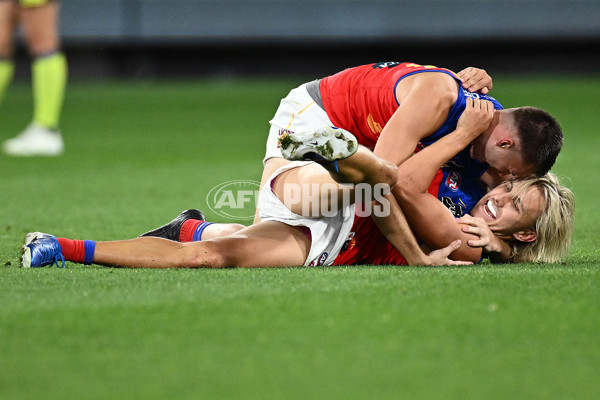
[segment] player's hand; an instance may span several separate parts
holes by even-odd
[[[485,70],[477,68],[472,67],[468,67],[457,73],[458,77],[461,79],[464,88],[472,92],[479,92],[483,94],[488,94],[493,86],[493,82],[491,76],[489,76]]]
[[[494,114],[494,109],[493,105],[490,101],[477,99],[467,98],[466,101],[466,106],[464,111],[458,121],[456,131],[462,130],[471,140],[473,140],[487,129],[492,121]]]
[[[450,254],[461,246],[461,240],[455,240],[447,246],[443,248],[433,251],[428,254],[428,265],[469,265],[473,262],[452,260],[448,258]]]
[[[472,247],[478,247],[482,248],[489,253],[498,253],[502,252],[502,240],[495,235],[484,220],[480,218],[476,218],[469,215],[465,215],[462,217],[457,219],[457,222],[463,225],[461,229],[464,232],[473,234],[479,237],[479,239],[468,240],[467,244]]]

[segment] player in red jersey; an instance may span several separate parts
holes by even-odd
[[[562,145],[562,130],[552,116],[542,110],[530,107],[505,110],[495,99],[482,93],[471,93],[462,86],[460,77],[446,69],[409,63],[387,62],[370,64],[347,69],[334,75],[302,85],[292,91],[282,101],[273,119],[267,141],[262,184],[279,168],[289,162],[280,156],[276,138],[283,134],[310,131],[328,125],[343,128],[357,136],[359,143],[373,149],[375,154],[399,166],[412,155],[418,144],[430,145],[454,130],[468,98],[483,98],[492,102],[496,110],[490,123],[468,148],[458,153],[451,161],[480,179],[490,189],[506,178],[512,176],[543,175],[551,168]],[[402,228],[407,243],[415,243],[401,210],[394,207],[395,213],[391,218],[377,219],[377,225],[384,233]],[[403,254],[418,251],[404,246],[400,248]],[[399,188],[394,188],[394,201],[400,201]],[[469,80],[461,71],[462,79]],[[522,140],[526,132],[528,140]]]
[[[302,85],[294,90],[284,99],[272,120],[265,158],[265,173],[268,178],[272,168],[284,163],[276,147],[276,138],[283,133],[312,131],[322,126],[329,125],[345,129],[356,136],[359,143],[374,150],[375,154],[399,165],[411,155],[419,142],[428,145],[454,130],[468,98],[481,98],[492,102],[496,111],[492,124],[478,137],[467,153],[453,159],[460,165],[473,158],[481,163],[477,168],[472,163],[467,167],[479,174],[485,173],[484,181],[490,188],[502,180],[500,176],[526,176],[530,174],[542,175],[548,171],[553,164],[562,144],[562,132],[557,122],[544,111],[529,107],[517,109],[503,110],[499,102],[490,96],[465,90],[458,75],[446,69],[409,63],[388,62],[365,65],[347,69],[334,75]],[[527,132],[527,141],[521,138]]]
[[[364,147],[356,148],[356,143],[348,132],[331,128],[308,135],[293,135],[281,146],[288,155],[294,152],[300,158],[307,155],[299,150],[306,149],[330,161],[339,160],[331,164],[324,164],[328,170],[313,162],[295,162],[283,167],[268,180],[261,195],[261,222],[224,238],[194,242],[183,243],[152,237],[143,237],[127,241],[107,242],[75,241],[37,232],[27,235],[22,261],[24,267],[41,267],[61,260],[117,266],[151,268],[180,267],[250,267],[331,265],[343,249],[345,240],[350,232],[354,218],[354,204],[345,204],[343,195],[332,196],[332,192],[322,190],[328,185],[334,185],[334,191],[344,192],[345,188],[331,179],[337,175],[338,182],[367,183],[371,188],[382,182],[392,187],[398,180],[396,166],[376,156]],[[502,204],[498,203],[492,212],[487,199],[484,205],[475,209],[493,214],[495,232],[505,235],[514,235],[517,240],[533,238],[537,232],[526,230],[534,223],[548,221],[547,210],[550,203],[546,193],[536,192],[538,186],[527,186],[514,199],[521,202],[519,208],[506,202]],[[430,148],[434,151],[438,147],[433,163],[440,163],[449,158],[479,133],[481,126],[487,124],[492,117],[491,109],[481,106],[484,102],[474,101],[477,107],[469,106],[452,135],[448,135]],[[319,191],[315,199],[319,215],[305,214],[301,207],[303,196],[295,200],[289,197],[285,187],[291,184],[297,186],[304,182],[317,183]],[[451,243],[443,249],[418,260],[411,260],[411,264],[441,263],[449,253],[456,250],[461,241],[448,236]],[[337,197],[340,206],[332,215],[326,215],[321,203],[331,203]],[[396,240],[405,240],[392,232],[386,236],[395,248],[399,248]],[[205,222],[188,219],[178,226],[180,235],[187,223],[196,224]],[[426,159],[433,156],[425,154],[428,148],[410,160]],[[559,215],[551,214],[550,219],[562,222]],[[380,259],[380,263],[400,262]],[[351,195],[353,203],[357,194],[353,191]],[[520,182],[514,186],[524,187],[525,183]],[[361,245],[363,253],[370,250]],[[456,235],[468,234],[457,230]],[[411,179],[413,175],[407,174],[406,178]],[[462,258],[459,248],[458,259]]]

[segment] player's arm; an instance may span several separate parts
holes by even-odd
[[[481,258],[482,248],[467,246],[468,240],[477,239],[474,235],[463,231],[449,210],[435,197],[428,192],[428,188],[437,171],[442,165],[465,147],[476,137],[488,127],[493,117],[493,107],[491,103],[484,101],[468,99],[465,111],[459,120],[455,131],[427,147],[403,163],[399,168],[399,180],[397,185],[393,188],[394,194],[415,234],[430,248],[438,248],[446,245],[453,240],[460,239],[463,244],[452,254],[450,258],[477,262]]]
[[[420,140],[436,131],[444,122],[457,97],[457,82],[447,74],[437,73],[419,73],[401,80],[396,87],[396,97],[400,105],[383,130],[374,150],[374,154],[399,165],[411,156]],[[403,255],[410,265],[430,264],[418,244],[394,196],[388,196],[391,206],[391,215],[386,218],[373,217],[377,225],[390,243]]]
[[[433,133],[442,126],[458,96],[457,82],[449,75],[442,73],[419,73],[402,79],[398,84],[396,90],[396,97],[400,105],[383,129],[374,149],[374,154],[394,163],[398,166],[412,155],[419,141]]]
[[[378,217],[374,214],[373,215],[375,222],[388,241],[403,255],[409,265],[453,265],[468,264],[471,262],[459,261],[454,261],[448,258],[450,254],[456,250],[461,245],[461,241],[453,241],[445,245],[438,250],[425,254],[417,242],[414,236],[398,203],[392,194],[389,194],[384,197],[389,203],[389,215]]]

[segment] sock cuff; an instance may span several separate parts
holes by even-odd
[[[201,241],[202,239],[202,234],[205,228],[214,223],[210,222],[202,221],[196,228],[193,235],[192,241]]]
[[[84,243],[85,254],[83,263],[87,265],[93,264],[93,260],[95,251],[95,242],[90,240],[85,240]]]

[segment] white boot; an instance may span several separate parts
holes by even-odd
[[[14,156],[55,156],[59,155],[63,152],[64,148],[63,140],[60,132],[51,130],[38,125],[32,122],[21,134],[14,138],[4,141],[2,146],[4,153]]]
[[[280,148],[283,158],[290,160],[317,159],[323,159],[331,161],[344,159],[351,156],[356,152],[358,147],[356,137],[349,132],[343,129],[329,126],[326,126],[310,132],[294,133],[287,133],[281,136],[278,140]]]

